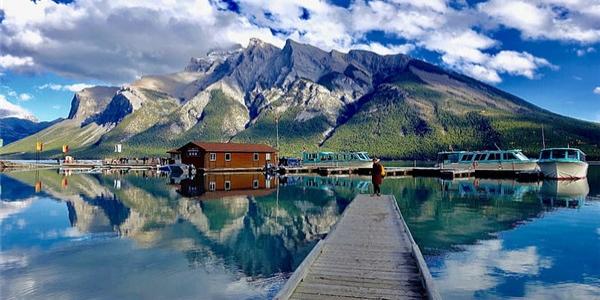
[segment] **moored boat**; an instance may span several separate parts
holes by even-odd
[[[306,151],[302,153],[302,165],[305,166],[328,167],[344,167],[367,168],[372,167],[373,163],[367,152],[327,152],[329,151],[315,152]]]
[[[586,155],[580,149],[574,148],[550,148],[546,149],[542,149],[539,156],[538,164],[542,173],[544,178],[573,180],[586,178],[589,165],[586,161]]]
[[[470,169],[486,171],[498,170],[513,171],[531,171],[538,170],[537,160],[528,158],[520,149],[512,149],[510,150],[494,150],[472,151],[446,151],[438,153],[438,162],[437,167],[444,169],[452,169],[463,170]]]

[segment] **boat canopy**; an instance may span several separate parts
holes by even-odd
[[[540,153],[539,160],[567,160],[586,161],[586,156],[584,152],[579,149],[573,148],[551,148],[547,149],[542,149]]]

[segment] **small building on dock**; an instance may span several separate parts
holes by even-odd
[[[275,165],[278,160],[277,154],[278,150],[270,146],[263,144],[237,143],[227,143],[205,142],[192,141],[181,147],[176,149],[170,150],[171,155],[179,153],[182,164],[193,165],[197,170],[206,171],[239,170],[244,170],[261,169],[270,164]]]
[[[182,164],[181,152],[177,147],[176,149],[172,149],[166,152],[170,155],[169,161],[169,164]]]

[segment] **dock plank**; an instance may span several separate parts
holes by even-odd
[[[276,297],[276,299],[419,299],[438,299],[427,294],[433,290],[423,284],[425,277],[422,268],[422,258],[415,257],[415,245],[402,219],[393,196],[371,197],[367,195],[358,195],[347,208],[330,233],[309,255],[292,277]],[[426,275],[430,276],[427,269]]]

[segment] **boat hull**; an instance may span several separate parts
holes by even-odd
[[[459,163],[443,164],[441,168],[444,169],[469,170],[492,171],[534,171],[539,170],[538,164],[534,161],[524,161],[522,162],[487,162],[467,163]]]
[[[577,179],[582,179],[587,177],[588,165],[586,162],[578,161],[539,161],[538,164],[544,178],[559,179],[566,179],[570,180]]]

